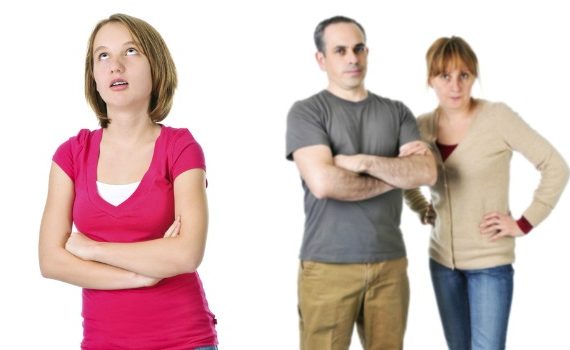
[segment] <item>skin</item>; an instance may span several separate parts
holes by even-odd
[[[179,175],[174,182],[175,218],[161,239],[132,243],[95,242],[82,232],[72,232],[72,209],[75,192],[73,182],[56,163],[52,163],[48,193],[40,230],[39,250],[40,268],[44,277],[59,280],[86,288],[99,289],[119,289],[145,287],[156,284],[160,279],[195,271],[202,259],[205,247],[208,217],[207,202],[205,191],[205,172],[200,169],[189,170]],[[96,35],[94,49],[94,75],[98,91],[107,105],[108,114],[112,122],[103,132],[97,174],[98,180],[110,184],[122,184],[140,181],[150,164],[155,142],[160,132],[160,127],[151,121],[148,114],[152,82],[149,62],[123,24],[109,23],[102,27]],[[118,87],[110,86],[115,80],[129,83]]]
[[[324,145],[316,145],[300,148],[293,153],[293,157],[300,173],[312,194],[319,199],[332,199],[348,201],[358,201],[374,197],[398,187],[407,187],[433,183],[436,179],[436,170],[434,157],[425,146],[416,148],[417,144],[410,145],[406,144],[402,148],[410,153],[398,158],[390,158],[365,155],[338,155],[334,157],[330,148]],[[324,52],[317,52],[315,56],[321,70],[326,72],[328,79],[327,90],[341,98],[356,102],[365,99],[368,95],[364,82],[367,66],[368,49],[365,44],[363,34],[357,26],[351,23],[337,23],[328,26],[324,31],[323,36],[325,45]]]
[[[462,64],[457,67],[452,67],[447,71],[429,79],[429,84],[434,90],[438,98],[441,115],[438,122],[438,141],[443,144],[458,144],[463,140],[478,112],[478,107],[470,94],[476,77],[467,69]],[[515,221],[509,214],[493,212],[483,215],[480,225],[480,232],[490,240],[494,241],[503,237],[516,237],[524,235]],[[423,222],[433,224],[433,207],[426,211]]]
[[[148,101],[152,88],[151,69],[147,58],[126,29],[123,24],[111,22],[102,27],[95,38],[93,48],[94,63],[93,72],[98,92],[107,105],[108,115],[127,114],[136,114],[147,115]],[[111,87],[111,83],[118,80],[128,82],[127,86]]]
[[[381,179],[393,187],[397,188],[408,189],[415,188],[421,185],[434,185],[437,176],[435,165],[435,161],[432,154],[424,143],[420,141],[415,141],[403,145],[400,149],[400,156],[397,158],[383,157],[363,154],[351,155],[338,155],[334,157],[334,164],[339,167],[360,174],[366,174],[375,178]]]
[[[327,74],[328,80],[328,90],[335,95],[344,99],[352,101],[359,101],[367,98],[367,93],[364,84],[367,68],[368,49],[364,41],[364,35],[357,26],[351,23],[336,23],[328,26],[323,33],[323,37],[325,44],[325,52],[317,52],[315,56],[320,68]]]

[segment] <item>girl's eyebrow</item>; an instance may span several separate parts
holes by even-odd
[[[128,41],[122,44],[123,47],[133,45],[138,47],[138,43],[134,41]],[[101,45],[99,46],[92,51],[95,53],[101,50],[107,49],[107,47],[103,45]]]

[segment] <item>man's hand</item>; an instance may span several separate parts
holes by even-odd
[[[408,143],[407,143],[401,147],[400,148],[400,152],[398,156],[400,157],[404,157],[412,155],[425,155],[429,152],[429,148],[426,143],[425,143],[421,141],[413,141]]]
[[[337,155],[333,157],[334,165],[343,169],[357,173],[362,173],[365,169],[364,163],[363,156],[359,154],[355,155]]]

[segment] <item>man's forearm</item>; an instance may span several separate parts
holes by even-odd
[[[431,153],[427,155],[413,155],[405,157],[392,158],[366,155],[362,155],[361,170],[364,173],[381,180],[395,187],[406,189],[414,188],[423,185],[432,185],[436,182],[437,176],[437,172],[435,162]]]
[[[365,174],[360,174],[334,166],[327,166],[320,175],[312,189],[309,185],[311,191],[316,198],[323,199],[327,198],[344,201],[356,201],[368,199],[379,195],[389,191],[394,188],[383,181]]]

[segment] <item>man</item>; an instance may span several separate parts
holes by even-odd
[[[363,347],[367,349],[402,349],[409,301],[409,290],[404,242],[399,227],[402,205],[402,190],[435,183],[436,169],[433,155],[419,139],[415,118],[404,104],[369,93],[364,86],[368,53],[364,28],[352,19],[339,16],[322,21],[315,30],[316,58],[320,67],[328,75],[328,88],[309,98],[295,103],[289,112],[287,124],[287,159],[295,161],[300,173],[305,194],[305,231],[300,255],[299,286],[299,301],[301,348],[309,350],[348,349],[353,327],[356,322]]]

